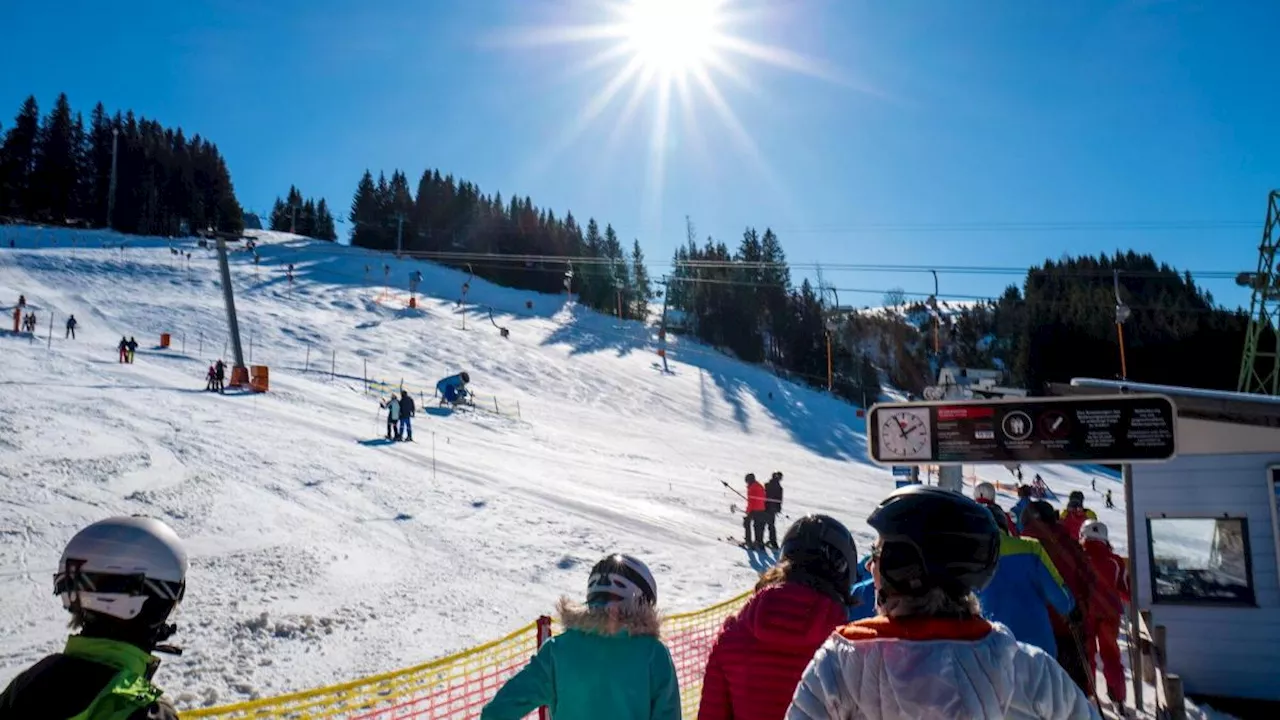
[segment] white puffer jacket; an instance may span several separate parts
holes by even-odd
[[[833,636],[818,650],[798,686],[785,720],[1092,720],[1100,717],[1096,709],[1055,660],[1037,648],[1017,642],[1007,628],[995,622],[987,635],[975,640],[909,639],[873,629],[876,624],[883,630],[894,624],[882,617],[849,625]]]

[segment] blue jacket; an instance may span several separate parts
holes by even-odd
[[[1011,507],[1010,512],[1019,532],[1022,533],[1024,529],[1023,527],[1022,514],[1025,509],[1030,505],[1032,499],[1028,497],[1021,498]]]
[[[603,718],[622,720],[681,720],[681,699],[675,667],[668,650],[658,637],[659,618],[651,606],[633,607],[614,622],[607,607],[582,607],[562,599],[559,608],[565,631],[544,644],[527,666],[509,680],[483,709],[480,720],[519,720],[540,706],[548,706],[554,720],[596,720]]]
[[[857,603],[848,607],[848,618],[849,622],[870,618],[876,616],[876,590],[873,579],[868,578],[854,585],[851,594]]]
[[[999,564],[991,582],[980,594],[984,616],[1007,626],[1017,640],[1040,648],[1055,658],[1057,650],[1048,608],[1051,607],[1062,615],[1068,615],[1074,606],[1074,601],[1040,542],[1033,539],[1016,537],[1002,533]]]

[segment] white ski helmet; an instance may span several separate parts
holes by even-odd
[[[975,486],[974,499],[980,502],[993,503],[996,501],[996,489],[992,483],[983,481],[979,483]]]
[[[1108,527],[1100,521],[1090,520],[1083,524],[1080,531],[1080,540],[1097,540],[1109,544]]]
[[[62,600],[65,609],[77,614],[85,613],[126,621],[137,621],[153,627],[160,627],[183,597],[188,566],[187,554],[179,537],[168,525],[156,519],[136,516],[109,518],[92,524],[78,532],[70,541],[63,552],[58,570],[54,577],[55,592]]]
[[[621,554],[613,554],[599,561],[592,569],[588,581],[587,604],[610,604],[632,602],[641,602],[653,605],[657,600],[657,589],[656,582],[647,566],[641,561],[629,555]]]

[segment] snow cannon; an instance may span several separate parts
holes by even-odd
[[[470,381],[468,372],[462,372],[456,375],[444,378],[437,383],[436,390],[441,398],[441,404],[456,405],[466,400],[469,394],[466,387]]]

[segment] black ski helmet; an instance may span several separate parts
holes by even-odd
[[[588,581],[587,604],[609,604],[638,601],[653,605],[657,600],[657,590],[656,583],[649,569],[644,563],[633,556],[614,553],[600,560],[591,570]]]
[[[1068,503],[1068,507],[1083,507],[1085,499],[1084,493],[1078,489],[1069,493]]]
[[[469,374],[464,371],[459,374],[461,379],[464,384],[469,384],[470,380]]]
[[[875,561],[882,584],[896,592],[907,595],[919,595],[937,587],[954,596],[984,589],[995,573],[1000,554],[1000,531],[988,509],[960,493],[929,486],[910,485],[890,493],[866,521],[880,536],[880,549]]]
[[[754,473],[747,473],[744,478],[746,483],[750,484],[756,482],[756,478]]]
[[[788,560],[795,566],[812,572],[821,578],[828,580],[837,586],[842,594],[847,593],[856,581],[858,562],[855,540],[847,527],[833,517],[821,514],[811,514],[796,520],[785,533],[780,549],[780,560]]]

